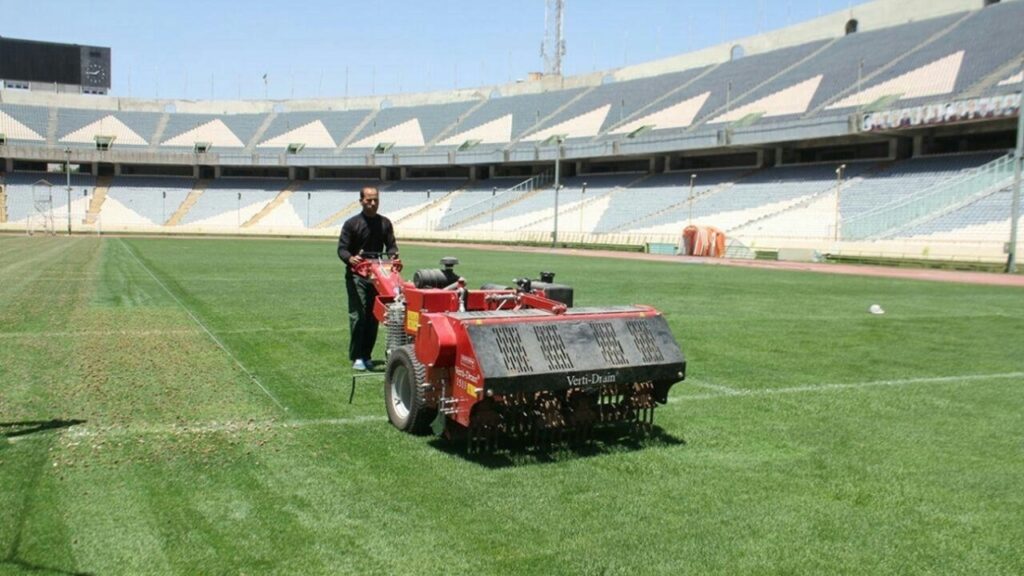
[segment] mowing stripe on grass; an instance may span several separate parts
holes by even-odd
[[[252,372],[243,365],[240,361],[200,319],[175,295],[135,253],[130,246],[125,243],[124,239],[118,239],[132,257],[178,304],[221,350],[225,352],[246,375],[280,408],[285,411],[289,411],[261,382]]]
[[[17,259],[0,269],[0,275],[6,275],[16,269],[22,268],[41,260],[48,260],[53,253],[60,251],[68,246],[69,242],[60,241],[52,243],[49,247],[36,251],[30,256],[24,259]]]
[[[839,390],[858,389],[877,387],[895,387],[919,384],[935,384],[1004,379],[1024,378],[1024,372],[1008,372],[1006,373],[982,374],[955,376],[913,378],[870,381],[865,382],[810,385],[770,389],[748,390],[725,388],[731,392],[688,396],[676,396],[669,398],[669,403],[674,403],[695,400],[702,400],[732,397],[765,396],[811,392],[826,392]],[[705,382],[693,381],[692,383],[702,387],[713,388],[717,386]]]

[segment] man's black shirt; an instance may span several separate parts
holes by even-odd
[[[357,255],[361,252],[376,253],[385,253],[393,257],[398,254],[398,250],[391,221],[387,218],[378,214],[373,217],[368,217],[361,212],[345,222],[342,227],[337,250],[338,257],[347,264],[353,255]]]

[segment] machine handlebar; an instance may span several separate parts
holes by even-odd
[[[403,268],[403,264],[400,258],[396,255],[392,258],[385,254],[374,252],[361,252],[353,258],[360,258],[351,267],[354,273],[364,277],[369,278],[372,274],[375,266],[388,272],[400,272]]]

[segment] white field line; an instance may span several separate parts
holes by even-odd
[[[269,333],[275,333],[279,332],[286,333],[328,333],[341,332],[347,330],[340,327],[296,327],[284,328],[262,327],[255,327],[253,328],[244,328],[220,331],[225,334]]]
[[[69,427],[62,432],[63,436],[71,440],[80,439],[128,437],[144,435],[195,435],[225,433],[257,433],[262,431],[296,429],[323,426],[348,426],[386,422],[387,418],[382,415],[374,416],[365,415],[345,418],[302,419],[281,421],[275,420],[253,420],[217,421],[189,424],[149,424],[145,423],[128,425],[92,426],[85,424]],[[8,438],[9,443],[44,437],[39,434],[27,434]]]
[[[38,278],[46,280],[64,280],[69,279],[74,280],[104,278],[104,273],[63,273],[45,272],[38,275]]]
[[[377,416],[363,415],[345,418],[305,419],[282,421],[273,420],[219,421],[190,424],[153,424],[102,426],[81,425],[72,427],[63,432],[69,438],[86,438],[129,436],[145,434],[151,435],[260,432],[269,430],[302,428],[318,426],[350,426],[387,421],[383,415]],[[813,385],[761,390],[742,390],[729,388],[732,392],[726,393],[686,396],[674,396],[669,399],[669,404],[736,397],[754,397],[790,394],[829,392],[864,389],[875,387],[895,387],[924,384],[964,383],[978,381],[1024,378],[1024,372],[1001,373],[955,376],[868,381],[858,383]],[[9,443],[42,436],[33,434],[8,438]]]
[[[689,380],[688,382],[697,386],[718,392],[722,395],[737,395],[742,394],[742,390],[721,385],[714,384],[706,381],[696,380]]]
[[[960,376],[930,377],[869,381],[854,383],[841,383],[797,386],[781,388],[749,390],[725,388],[728,392],[687,396],[674,396],[669,399],[669,403],[687,402],[693,400],[705,400],[729,397],[754,397],[804,393],[827,392],[846,390],[853,390],[877,387],[896,387],[920,384],[964,383],[974,381],[1024,378],[1024,372],[1009,372],[1003,373],[964,375]],[[711,388],[706,383],[693,382],[698,385]]]
[[[36,338],[87,337],[124,336],[142,337],[147,336],[186,335],[192,335],[200,333],[195,329],[184,330],[98,330],[64,331],[24,332],[0,332],[0,339],[31,339]]]
[[[212,341],[232,359],[235,363],[278,407],[285,411],[289,411],[262,383],[252,372],[241,363],[238,359],[220,340],[155,274],[137,256],[131,248],[120,238],[118,239],[132,257],[179,305],[206,334],[210,337]]]
[[[68,337],[139,336],[189,335],[199,333],[193,329],[175,329],[173,330],[92,330],[70,331],[16,332],[0,332],[0,339]],[[264,327],[244,329],[222,330],[220,334],[278,333],[325,333],[342,332],[343,328],[309,327],[277,328]]]

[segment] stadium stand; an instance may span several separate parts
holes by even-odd
[[[969,88],[1021,53],[1019,44],[1006,40],[1019,32],[1019,24],[1024,18],[1024,2],[1007,2],[990,6],[983,10],[968,13],[947,33],[898,59],[892,67],[882,69],[879,74],[865,79],[860,90],[856,90],[856,85],[836,102],[828,105],[826,109],[833,110],[869,104],[887,95],[898,95],[902,104],[930,97],[959,93]],[[888,53],[898,57],[900,53]]]
[[[279,194],[288,185],[287,181],[279,180],[239,179],[223,179],[210,181],[202,195],[182,219],[180,225],[211,229],[226,229],[239,228]]]
[[[963,15],[952,15],[909,24],[896,28],[889,28],[844,36],[802,65],[783,73],[737,102],[737,110],[748,106],[746,113],[765,112],[765,119],[777,120],[800,115],[817,107],[858,82],[860,78],[891,63],[894,55],[904,54],[920,45],[961,18]],[[781,107],[789,104],[788,98],[779,102],[764,102],[758,107],[757,103],[816,77],[822,78],[799,111],[784,112]],[[730,118],[720,116],[713,119],[719,121],[737,120],[742,116]]]
[[[744,94],[783,71],[807,58],[826,45],[823,40],[761,54],[753,55],[724,63],[699,76],[682,90],[673,93],[638,113],[636,118],[628,118],[641,124],[648,122],[654,124],[652,131],[679,130],[687,128],[719,110],[725,112],[739,101]],[[661,126],[651,118],[654,114],[699,96],[708,94],[697,109],[691,121],[683,121]]]
[[[730,186],[718,186],[708,193],[695,198],[692,210],[694,224],[714,226],[723,230],[732,229],[771,212],[779,211],[811,196],[831,192],[836,182],[835,172],[836,164],[801,166],[786,166],[759,170],[737,180]],[[636,225],[636,231],[660,233],[674,233],[687,224],[690,217],[690,208],[688,202],[658,214]],[[848,165],[847,173],[849,177],[854,177],[866,168],[863,163]]]
[[[435,229],[448,230],[459,229],[480,221],[481,217],[490,214],[489,222],[493,222],[495,214],[519,203],[523,199],[536,194],[551,182],[548,174],[542,174],[523,181],[503,190],[494,191],[493,185],[491,195],[476,193],[472,196],[477,198],[476,202],[465,204],[457,210],[450,209],[443,213],[437,221]]]
[[[429,229],[440,217],[442,207],[447,204],[446,198],[465,186],[466,180],[449,180],[427,179],[423,180],[408,180],[391,183],[382,193],[381,198],[382,203],[393,222],[405,229]],[[433,210],[427,209],[434,206]]]
[[[554,228],[553,162],[560,157],[559,227],[585,242],[667,242],[689,222],[712,226],[749,241],[820,247],[823,241],[862,241],[859,250],[881,241],[924,242],[969,237],[987,243],[985,258],[1000,258],[1008,224],[1009,198],[1002,179],[968,187],[966,173],[1004,155],[1014,140],[1014,117],[1020,108],[1023,1],[1005,1],[982,7],[967,0],[953,0],[912,15],[903,4],[869,2],[825,19],[854,26],[825,33],[811,23],[664,60],[571,78],[547,78],[468,92],[276,102],[173,102],[0,91],[0,176],[7,185],[4,229],[14,229],[32,213],[31,183],[47,177],[59,191],[65,184],[55,168],[68,160],[84,173],[75,176],[72,213],[92,211],[83,221],[97,220],[107,229],[333,235],[343,219],[359,211],[358,190],[366,183],[381,183],[384,210],[404,235],[546,240]],[[882,226],[856,224],[901,201],[916,207]],[[96,149],[96,136],[114,136],[111,150]],[[836,227],[837,218],[856,232],[844,238]],[[199,142],[212,145],[205,155],[193,155]],[[67,203],[66,194],[54,194],[55,210]],[[854,14],[870,14],[858,32]],[[839,164],[848,166],[840,183],[835,176]]]
[[[523,178],[494,178],[487,180],[465,182],[463,186],[431,204],[432,213],[423,215],[421,219],[415,221],[410,218],[403,225],[411,227],[418,225],[421,230],[432,230],[442,225],[447,226],[459,223],[453,221],[452,214],[457,219],[461,216],[462,220],[491,211],[493,207],[491,201],[499,194],[523,182]]]
[[[609,111],[599,130],[603,132],[628,118],[641,109],[675,90],[680,89],[708,70],[707,66],[680,72],[664,74],[649,78],[621,81],[604,84],[587,93],[577,101],[551,119],[549,124],[557,124],[604,106],[610,106]]]
[[[60,145],[96,147],[96,137],[113,137],[115,146],[148,146],[159,118],[156,114],[142,113],[99,111],[64,108],[59,108],[57,116],[57,140]]]
[[[644,173],[610,174],[593,174],[574,177],[565,179],[559,195],[559,217],[562,221],[562,229],[584,233],[595,232],[594,223],[599,221],[609,210],[610,195],[630,190],[639,182],[646,180],[648,176]],[[541,204],[540,209],[529,214],[524,218],[516,218],[513,229],[534,231],[551,230],[553,223],[553,192],[545,191],[536,199],[542,201],[547,199],[550,203],[548,207]]]
[[[425,106],[409,107],[394,107],[381,110],[372,122],[355,135],[355,142],[350,144],[350,148],[371,148],[382,142],[393,142],[396,148],[409,147],[421,147],[432,140],[448,126],[454,123],[478,102],[472,101]],[[409,126],[404,130],[390,133],[389,130],[401,126]],[[415,121],[415,127],[411,124]]]
[[[485,212],[483,218],[467,221],[456,229],[475,230],[492,229],[498,231],[533,230],[539,227],[550,230],[550,223],[546,222],[553,217],[553,213],[555,193],[554,186],[548,185],[525,193],[514,201],[496,208],[493,213]],[[561,214],[580,210],[582,184],[584,180],[593,180],[595,189],[588,188],[587,194],[592,197],[602,195],[602,189],[610,190],[642,178],[643,174],[636,173],[605,176],[567,178],[562,181],[563,188],[559,193]]]
[[[297,112],[280,113],[276,116],[264,133],[258,148],[265,147],[283,149],[290,143],[304,143],[309,151],[321,150],[328,147],[334,148],[350,136],[355,129],[372,111],[366,110],[353,110],[349,111]],[[317,126],[309,126],[317,122],[321,123],[330,140],[313,139],[322,137]]]
[[[4,134],[7,140],[16,141],[41,142],[45,141],[48,130],[49,112],[48,108],[40,106],[29,106],[5,104],[0,104],[0,133]]]
[[[465,132],[511,115],[511,139],[515,139],[523,135],[540,121],[582,93],[585,89],[571,89],[561,91],[503,97],[492,97],[482,106],[460,121],[456,133],[438,145],[444,147],[460,145],[459,136]],[[497,144],[507,144],[508,140],[502,142],[493,142]],[[482,142],[482,147],[491,142]]]
[[[344,216],[358,210],[359,191],[364,185],[377,183],[361,180],[316,180],[303,183],[301,188],[287,200],[293,211],[299,215],[306,228],[327,227]]]
[[[163,177],[116,177],[113,181],[108,191],[103,210],[104,226],[109,227],[162,226],[182,203],[192,189],[194,181],[190,179]]]
[[[984,153],[982,154],[958,154],[912,159],[883,166],[880,171],[844,190],[841,197],[840,207],[842,218],[850,218],[877,207],[881,204],[904,196],[908,196],[947,180],[962,171],[978,167],[996,158],[1000,154]]]
[[[654,175],[640,183],[625,189],[613,190],[609,197],[609,201],[606,211],[596,223],[592,231],[596,233],[627,231],[644,221],[654,219],[661,214],[689,206],[690,190],[690,176],[695,175],[693,182],[693,196],[695,201],[721,187],[729,186],[744,175],[744,170],[726,169],[660,174]]]
[[[417,118],[411,118],[399,124],[380,129],[375,117],[367,126],[372,132],[364,135],[360,138],[358,133],[355,141],[347,144],[346,148],[355,149],[375,149],[379,147],[388,151],[393,147],[399,150],[405,148],[421,148],[425,143],[422,128]]]
[[[265,116],[260,114],[214,115],[180,114],[171,114],[163,133],[162,148],[183,148],[192,150],[196,142],[205,142],[211,144],[214,149],[227,148],[244,148],[247,142],[255,135]]]
[[[53,216],[58,219],[66,219],[68,214],[68,193],[66,175],[59,173],[8,173],[4,178],[7,201],[7,223],[25,223],[28,217],[37,213],[37,201],[47,200]],[[71,174],[71,214],[83,217],[87,211],[90,196],[95,185],[95,177],[83,174]]]
[[[928,220],[903,229],[889,236],[922,239],[945,238],[953,241],[962,240],[1000,241],[1006,238],[1009,230],[1010,220],[1011,190],[1005,187],[947,212],[935,215]]]

